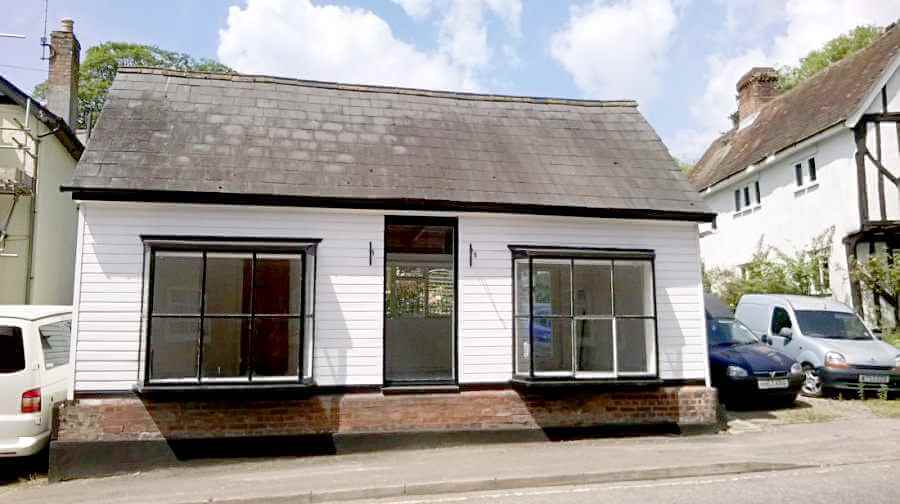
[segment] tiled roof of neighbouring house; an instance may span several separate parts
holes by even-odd
[[[143,68],[122,68],[114,81],[86,151],[69,186],[79,197],[117,199],[128,191],[129,197],[181,201],[233,202],[386,208],[426,208],[622,216],[710,219],[707,208],[683,176],[660,139],[631,101],[595,101],[516,97],[341,84],[235,74],[207,74]]]
[[[900,28],[893,26],[869,47],[835,64],[763,106],[750,126],[725,133],[712,143],[688,177],[696,190],[702,190],[726,179],[778,152],[831,127],[847,119],[862,106],[865,99],[882,77],[900,50]]]

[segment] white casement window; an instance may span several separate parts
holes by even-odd
[[[146,385],[241,385],[283,383],[300,384],[311,379],[316,242],[184,241],[165,239],[145,239],[145,345],[144,380]]]
[[[761,189],[759,180],[754,180],[748,184],[740,187],[734,191],[734,204],[735,208],[734,213],[735,218],[753,213],[761,208]]]
[[[654,281],[653,253],[649,251],[636,251],[540,248],[511,246],[513,258],[514,292],[514,364],[517,378],[530,380],[559,379],[611,379],[655,377],[657,373],[656,315]]]
[[[794,164],[794,174],[797,187],[794,192],[795,197],[799,197],[818,189],[818,175],[816,161],[814,157],[809,157],[804,160],[798,161]]]

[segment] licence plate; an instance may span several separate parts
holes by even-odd
[[[771,389],[786,388],[790,385],[787,379],[760,379],[757,381],[759,389]]]
[[[890,377],[887,375],[859,375],[859,382],[864,383],[885,384],[889,383]]]

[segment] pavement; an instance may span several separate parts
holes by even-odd
[[[568,490],[574,502],[598,501],[598,495],[631,485],[659,485],[681,481],[711,481],[704,488],[717,488],[732,480],[736,486],[758,485],[764,495],[770,482],[778,481],[786,491],[791,489],[789,474],[802,474],[813,483],[828,479],[815,471],[841,471],[870,464],[895,474],[900,459],[900,421],[893,418],[861,417],[814,423],[766,425],[758,430],[737,430],[733,433],[686,436],[664,436],[475,446],[315,457],[205,463],[192,462],[176,468],[129,475],[59,483],[0,487],[0,501],[20,504],[86,502],[118,504],[150,502],[157,504],[213,502],[243,503],[332,502],[381,498],[384,502],[440,502],[473,499],[525,502],[560,500],[551,496]],[[858,477],[877,473],[860,469]],[[900,502],[895,487],[891,502]]]

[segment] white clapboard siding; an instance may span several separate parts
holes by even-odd
[[[320,385],[382,384],[382,349],[383,215],[375,212],[350,212],[244,207],[87,203],[82,205],[85,222],[82,254],[76,374],[76,391],[129,390],[138,379],[143,259],[142,235],[305,238],[321,238],[317,259],[316,334],[313,372]],[[373,265],[369,265],[369,241],[376,250]]]
[[[380,385],[383,381],[383,212],[159,204],[89,203],[82,205],[84,221],[76,348],[76,391],[129,390],[138,379],[141,344],[141,305],[143,258],[140,235],[305,238],[323,239],[318,249],[314,365],[314,377],[320,385]],[[705,360],[696,226],[692,224],[499,215],[459,214],[459,317],[458,324],[459,380],[463,383],[505,382],[511,378],[511,330],[512,292],[509,244],[653,249],[656,253],[656,269],[660,373],[666,379],[704,378]],[[375,249],[373,264],[369,266],[369,241]],[[469,266],[469,243],[477,254]]]
[[[660,376],[665,379],[704,379],[706,367],[705,342],[701,300],[697,229],[696,224],[649,221],[618,221],[581,218],[487,215],[478,214],[460,216],[459,266],[460,270],[460,382],[470,383],[508,380],[512,370],[512,300],[511,257],[508,244],[522,245],[652,249],[656,254],[655,264],[658,318]],[[469,266],[469,244],[476,254]]]

